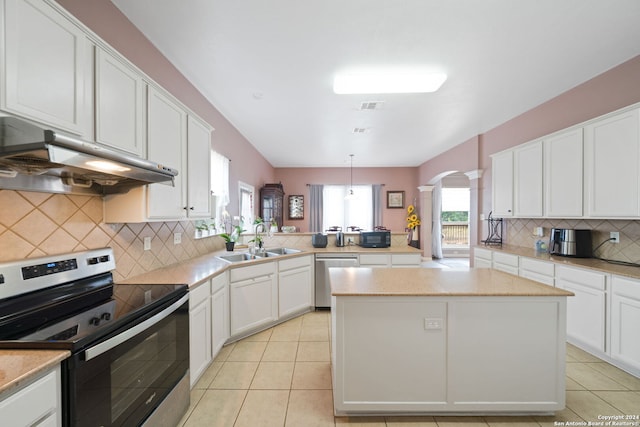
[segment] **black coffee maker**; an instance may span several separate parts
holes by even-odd
[[[552,255],[557,255],[570,257],[587,258],[592,257],[592,235],[591,230],[583,229],[570,229],[552,228],[551,231],[549,246],[549,253]]]

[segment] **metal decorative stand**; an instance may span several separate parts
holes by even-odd
[[[501,218],[496,219],[492,217],[492,212],[490,212],[487,220],[488,224],[488,235],[487,239],[481,241],[486,245],[497,245],[502,246],[503,241],[502,237],[503,233],[503,219]]]

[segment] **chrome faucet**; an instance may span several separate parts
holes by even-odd
[[[255,244],[257,244],[256,253],[261,253],[265,251],[265,249],[263,246],[263,236],[259,234],[258,228],[262,228],[262,233],[266,232],[265,224],[262,222],[259,223],[255,224],[254,229],[254,233],[255,237],[254,238]]]

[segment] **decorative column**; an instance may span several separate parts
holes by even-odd
[[[479,232],[480,228],[479,213],[482,208],[479,204],[479,183],[483,171],[479,169],[471,171],[465,173],[469,180],[470,188],[470,200],[469,223],[469,242],[470,248],[478,244],[480,240],[480,234]],[[473,258],[470,252],[470,258],[473,259]]]
[[[432,257],[431,243],[432,239],[432,191],[435,186],[427,185],[417,187],[420,192],[418,204],[419,208],[419,214],[422,224],[420,228],[420,238],[422,251],[422,255],[424,258],[431,259]]]

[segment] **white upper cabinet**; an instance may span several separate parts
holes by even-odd
[[[211,218],[211,177],[210,167],[211,151],[211,128],[206,124],[189,115],[187,125],[187,159],[188,167],[186,171],[188,182],[188,209],[187,214],[189,218]]]
[[[513,191],[514,187],[513,170],[513,150],[509,150],[492,155],[492,196],[493,216],[500,218],[513,216]]]
[[[572,129],[572,130],[553,135],[544,139],[544,174],[545,216],[565,218],[583,216],[583,128]]]
[[[81,29],[46,3],[36,0],[0,0],[0,7],[3,12],[0,23],[3,27],[4,45],[0,51],[4,61],[0,99],[0,109],[85,137],[91,137],[91,97],[92,93],[91,62],[91,44]]]
[[[542,141],[536,141],[530,143],[524,144],[515,149],[513,154],[514,162],[514,196],[513,200],[515,217],[542,217],[543,213],[543,146]]]
[[[164,184],[149,184],[148,189],[148,219],[174,219],[183,218],[187,216],[186,195],[187,175],[186,160],[187,115],[184,109],[169,98],[149,85],[148,91],[147,110],[148,144],[147,149],[149,158],[159,163],[178,169],[179,173],[174,180],[175,186]]]
[[[586,216],[593,217],[636,217],[640,216],[639,201],[640,157],[640,109],[633,109],[595,121],[585,126],[585,178]]]
[[[145,83],[140,73],[123,60],[97,47],[96,52],[95,91],[95,125],[96,129],[95,140],[99,142],[141,157],[145,157],[144,130],[144,93]]]

